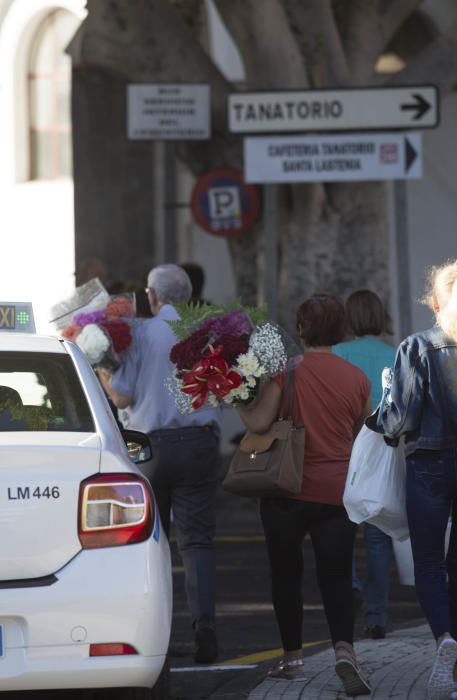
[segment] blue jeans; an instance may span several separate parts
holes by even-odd
[[[457,494],[457,448],[450,448],[441,450],[418,450],[407,458],[406,503],[414,563],[416,589],[418,598],[425,615],[436,639],[446,632],[457,638],[457,539],[456,516]],[[452,524],[448,554],[445,557],[445,537],[448,519],[452,510]]]
[[[157,501],[162,524],[168,538],[170,527],[170,510],[173,509],[173,520],[178,548],[184,567],[186,593],[193,628],[215,626],[215,576],[216,570],[213,543],[215,523],[215,503],[217,487],[217,477],[220,460],[217,437],[209,426],[159,430],[149,434],[153,450],[152,463],[147,463],[142,470],[150,481]]]
[[[365,523],[364,532],[367,562],[366,575],[363,592],[364,601],[365,619],[367,625],[379,625],[385,627],[387,622],[387,615],[391,566],[393,549],[391,537],[382,532],[379,528],[369,523]]]

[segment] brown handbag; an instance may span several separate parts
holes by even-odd
[[[300,494],[302,485],[305,441],[305,429],[303,425],[293,423],[292,410],[294,394],[294,372],[290,372],[287,377],[280,416],[265,433],[247,432],[241,441],[231,461],[226,475],[222,483],[224,489],[234,494],[250,497],[269,496],[295,496]]]

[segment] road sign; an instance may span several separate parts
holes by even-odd
[[[259,198],[257,188],[246,184],[241,173],[231,168],[223,168],[209,172],[199,178],[194,187],[191,199],[191,206],[194,219],[204,230],[216,236],[231,237],[239,235],[246,231],[253,225],[259,214]]]
[[[406,134],[397,133],[359,134],[332,136],[247,137],[244,142],[245,180],[250,183],[323,182],[402,179],[419,178],[422,174],[422,157],[421,134],[412,132]]]
[[[246,93],[233,94],[229,96],[228,108],[229,130],[235,133],[264,133],[304,131],[326,131],[371,130],[403,128],[428,128],[437,126],[439,120],[438,91],[436,86],[415,86],[407,87],[344,89],[338,90],[311,90]]]
[[[210,87],[206,84],[129,84],[127,90],[127,122],[128,138],[139,140],[145,139],[164,140],[201,140],[210,138]]]

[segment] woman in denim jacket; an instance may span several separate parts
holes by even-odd
[[[454,670],[457,659],[457,538],[457,260],[431,269],[428,292],[424,300],[435,313],[437,324],[429,330],[411,335],[402,342],[397,351],[393,373],[385,388],[379,411],[367,420],[367,426],[395,440],[404,435],[407,467],[406,504],[414,562],[416,588],[419,601],[437,642],[437,650],[433,668],[428,684],[428,700],[447,700],[457,688],[454,678]],[[450,513],[453,519],[447,558],[445,554],[445,534]]]

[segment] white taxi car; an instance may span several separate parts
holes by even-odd
[[[96,376],[86,359],[75,345],[57,338],[1,331],[5,305],[0,305],[0,691],[78,688],[111,688],[110,697],[119,689],[119,698],[156,698],[154,688],[164,663],[170,636],[172,596],[170,556],[150,487],[130,457],[124,438],[138,450],[138,462],[148,457],[149,444],[145,435],[126,432],[122,437]]]

